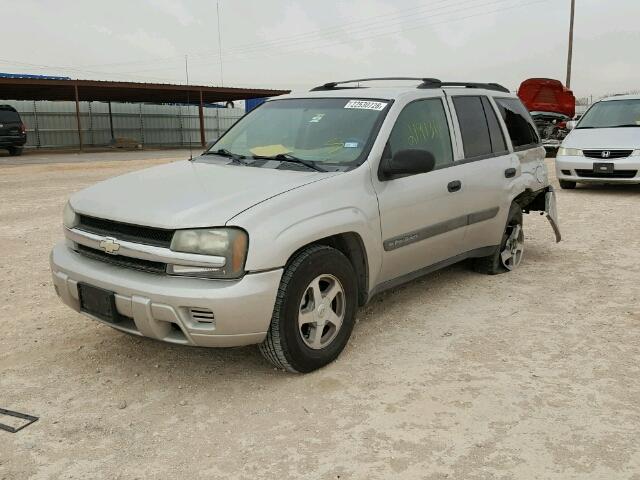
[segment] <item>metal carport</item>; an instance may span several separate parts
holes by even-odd
[[[0,78],[0,99],[25,100],[75,101],[79,144],[81,151],[83,147],[79,101],[97,101],[108,102],[122,102],[168,104],[190,104],[199,106],[200,128],[200,140],[203,147],[205,143],[203,108],[205,104],[276,96],[289,93],[289,90],[257,89],[187,85],[86,80],[38,78]]]

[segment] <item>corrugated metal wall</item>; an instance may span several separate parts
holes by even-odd
[[[148,146],[183,146],[200,144],[198,106],[115,103],[111,104],[115,138],[131,139]],[[22,101],[0,100],[0,104],[8,104],[14,106],[21,116],[27,128],[27,148],[64,148],[79,147],[75,107],[75,102],[31,101]],[[101,102],[80,102],[81,125],[84,145],[97,147],[109,145],[111,141],[108,108],[108,104]],[[217,138],[245,113],[243,108],[204,108],[205,124],[205,138],[209,141]]]

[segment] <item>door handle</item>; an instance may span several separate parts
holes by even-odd
[[[447,188],[449,192],[456,192],[460,190],[461,190],[462,185],[461,181],[457,180],[456,181],[452,181],[448,183]]]
[[[517,172],[516,168],[509,168],[504,171],[505,178],[514,178]]]

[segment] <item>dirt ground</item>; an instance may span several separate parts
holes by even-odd
[[[462,263],[381,295],[360,311],[353,337],[338,362],[309,375],[291,375],[269,368],[254,347],[215,350],[181,347],[125,335],[78,315],[57,301],[50,279],[47,254],[61,237],[61,211],[69,194],[104,178],[170,160],[169,154],[120,162],[116,157],[93,162],[0,166],[0,407],[37,415],[40,420],[16,434],[0,431],[0,479],[383,479],[640,479],[640,187],[585,187],[558,193],[564,242],[556,245],[544,216],[525,216],[526,246],[524,265],[514,273],[491,277],[473,273]]]

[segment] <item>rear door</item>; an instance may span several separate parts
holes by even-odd
[[[463,166],[465,183],[463,193],[467,207],[468,221],[463,238],[464,250],[468,252],[485,247],[499,245],[509,209],[509,187],[511,180],[518,174],[516,157],[509,152],[506,139],[498,120],[496,109],[490,97],[473,93],[467,93],[456,91],[449,98],[460,132],[463,157],[458,162]]]
[[[0,136],[17,136],[20,134],[20,130],[21,120],[19,114],[13,110],[0,107]]]

